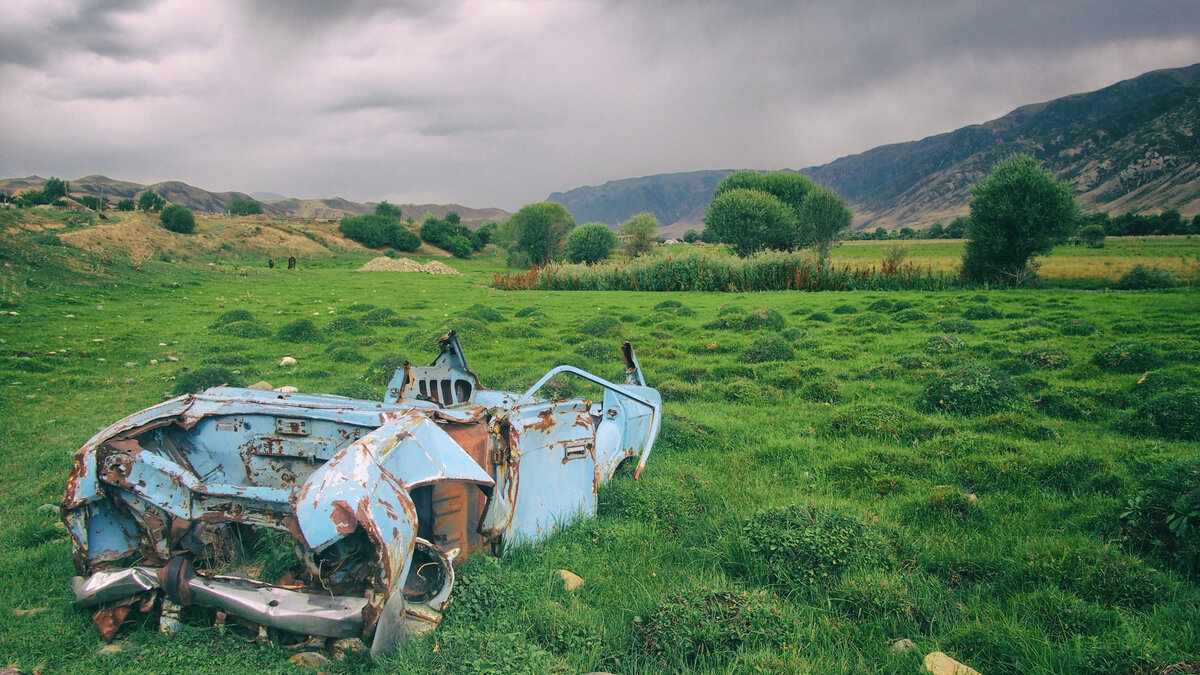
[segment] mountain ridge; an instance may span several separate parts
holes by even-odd
[[[1086,210],[1146,211],[1171,206],[1192,214],[1200,210],[1200,64],[1154,71],[1093,91],[1020,106],[1000,118],[911,141],[884,145],[798,171],[840,192],[855,213],[854,228],[920,226],[966,214],[969,196],[967,186],[987,176],[995,162],[1018,151],[1031,153],[1052,173],[1069,184]],[[678,235],[688,228],[702,229],[702,214],[711,198],[712,188],[729,170],[648,176],[553,193],[547,199],[561,203],[581,220],[596,220],[613,226],[642,209],[656,214],[667,234]],[[678,201],[660,212],[643,206],[645,190],[658,194],[673,194]],[[695,174],[710,174],[702,187],[696,184]]]

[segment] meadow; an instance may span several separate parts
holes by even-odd
[[[242,381],[378,399],[396,363],[432,361],[437,335],[456,328],[484,386],[522,390],[552,366],[567,362],[616,380],[620,341],[632,340],[649,383],[664,393],[666,420],[641,480],[622,474],[600,491],[600,515],[496,562],[476,556],[462,571],[441,628],[378,662],[334,662],[332,672],[921,672],[924,654],[942,650],[983,673],[1185,673],[1200,669],[1200,590],[1197,586],[1200,489],[1200,292],[1188,287],[1164,292],[1097,292],[1080,290],[700,293],[500,291],[490,287],[496,260],[453,261],[464,277],[355,271],[368,257],[342,255],[269,271],[262,260],[216,259],[212,266],[168,264],[149,256],[134,269],[122,261],[90,266],[68,283],[54,258],[40,258],[25,284],[9,276],[0,303],[0,554],[0,663],[29,672],[297,672],[286,650],[228,635],[192,616],[178,636],[159,635],[152,617],[128,622],[107,654],[87,613],[70,606],[70,544],[50,506],[60,501],[74,451],[99,428],[168,397],[182,376],[217,367]],[[564,591],[557,569],[576,572],[586,585]],[[284,327],[303,318],[316,327],[300,341]],[[845,245],[835,255],[856,256],[866,245]],[[890,650],[902,638],[916,643],[908,652]],[[952,244],[936,243],[937,256],[952,255]]]

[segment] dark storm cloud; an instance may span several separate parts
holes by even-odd
[[[299,2],[9,0],[0,37],[0,175],[105,173],[145,182],[176,178],[211,189],[267,190],[297,196],[342,196],[359,200],[446,201],[514,208],[559,189],[660,172],[716,168],[801,168],[885,143],[915,139],[997,117],[1022,104],[1097,88],[1148,70],[1200,62],[1200,2],[908,2],[892,3],[508,0]]]

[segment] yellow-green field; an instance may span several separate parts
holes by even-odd
[[[1168,271],[1181,280],[1193,280],[1200,276],[1200,236],[1155,236],[1108,238],[1104,247],[1098,249],[1069,245],[1057,247],[1049,255],[1037,258],[1039,276],[1048,282],[1115,281],[1138,264]],[[905,251],[904,260],[937,272],[955,273],[960,266],[965,240],[902,240],[898,241],[848,241],[835,248],[832,254],[833,261],[855,265],[877,265],[898,246]]]

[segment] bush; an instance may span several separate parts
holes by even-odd
[[[356,349],[349,347],[342,347],[331,352],[329,356],[332,361],[339,363],[363,363],[365,359]]]
[[[751,647],[776,645],[789,638],[793,627],[782,616],[779,606],[764,593],[702,588],[674,593],[666,598],[644,617],[638,628],[643,643],[641,648],[673,664],[683,663],[693,667],[726,661],[744,646]]]
[[[770,584],[787,593],[826,589],[846,571],[862,568],[886,568],[892,561],[891,550],[883,534],[851,514],[833,507],[802,505],[762,509],[742,521],[733,545],[732,559],[736,570],[753,582]]]
[[[893,301],[885,298],[880,299],[875,301],[866,308],[870,311],[881,312],[887,312],[892,310],[893,306]]]
[[[833,321],[832,317],[828,314],[824,312],[815,312],[806,317],[810,321],[814,321],[827,323]]]
[[[905,309],[892,315],[893,320],[902,323],[907,323],[926,320],[928,316],[922,312],[916,309]]]
[[[173,394],[177,396],[183,394],[193,394],[212,387],[224,385],[236,387],[244,386],[244,381],[241,376],[224,367],[214,366],[204,366],[193,370],[182,369],[176,373]]]
[[[162,209],[160,216],[160,222],[164,228],[176,233],[189,234],[193,233],[195,229],[195,220],[193,214],[187,208],[177,204],[171,204]]]
[[[218,328],[221,326],[237,322],[250,321],[255,321],[252,313],[247,310],[241,309],[236,309],[227,311],[220,315],[214,324],[211,325],[210,328]]]
[[[1193,580],[1200,579],[1200,458],[1193,457],[1171,461],[1156,468],[1145,477],[1136,493],[1127,501],[1124,512],[1120,515],[1122,532],[1129,547],[1137,553],[1154,555]]]
[[[377,249],[401,243],[407,244],[412,242],[401,232],[405,232],[413,237],[417,237],[400,225],[393,219],[386,216],[371,214],[343,218],[339,223],[338,230],[344,236],[369,248]],[[407,248],[395,246],[401,250],[416,250],[417,246]]]
[[[58,235],[51,233],[41,233],[32,238],[33,243],[44,246],[55,246],[57,247],[66,246]]]
[[[770,309],[760,308],[748,313],[742,323],[741,331],[749,331],[763,329],[778,331],[784,327],[784,319],[777,311]]]
[[[588,223],[576,228],[567,236],[565,253],[567,262],[593,264],[599,262],[609,257],[618,243],[618,239],[616,235],[608,226],[601,223]]]
[[[924,394],[924,402],[929,409],[956,414],[971,415],[990,413],[1015,406],[1020,401],[1018,388],[1006,375],[983,363],[969,362],[958,366],[942,374],[929,385]]]
[[[276,335],[276,339],[286,342],[298,343],[309,342],[314,342],[320,340],[320,334],[313,322],[307,319],[297,319],[286,324],[280,328]]]
[[[857,309],[854,305],[848,304],[842,304],[835,307],[832,311],[836,314],[855,314],[859,311]]]
[[[1091,363],[1106,371],[1120,373],[1135,373],[1144,372],[1158,365],[1161,361],[1161,356],[1157,350],[1143,343],[1130,341],[1113,344],[1093,356]]]
[[[1000,318],[1002,317],[1002,313],[994,307],[988,304],[978,304],[973,305],[963,312],[963,317],[969,320],[986,320]]]
[[[415,233],[402,226],[398,225],[394,228],[390,228],[390,238],[389,242],[392,248],[405,252],[413,252],[417,251],[421,243],[420,237]]]
[[[785,340],[779,338],[771,337],[757,340],[743,352],[742,360],[748,363],[761,363],[775,361],[790,361],[794,359],[794,352]]]
[[[1177,284],[1170,272],[1141,264],[1138,264],[1123,275],[1118,281],[1115,287],[1121,290],[1139,290],[1173,288]]]

